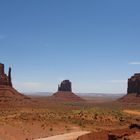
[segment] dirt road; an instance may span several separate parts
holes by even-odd
[[[140,111],[130,110],[124,110],[123,112],[133,115],[140,115]]]
[[[46,138],[36,139],[37,140],[76,140],[76,138],[78,138],[80,136],[90,133],[90,131],[80,131],[78,132],[74,132],[60,135],[50,137]]]

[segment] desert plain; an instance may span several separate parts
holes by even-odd
[[[90,96],[85,94],[80,97],[85,100],[82,101],[62,100],[49,96],[28,96],[28,98],[24,97],[24,99],[17,99],[9,97],[0,101],[0,140],[32,140],[36,139],[47,138],[53,136],[66,134],[78,132],[90,132],[82,136],[76,136],[73,140],[106,140],[115,140],[108,137],[113,134],[112,138],[115,135],[122,137],[122,139],[126,138],[132,140],[136,140],[140,139],[140,105],[139,101],[135,101],[135,97],[131,96],[124,99],[119,96],[112,96],[114,95],[107,96],[106,94],[103,96],[94,96],[94,94]]]

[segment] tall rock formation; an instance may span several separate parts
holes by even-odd
[[[72,83],[68,80],[64,80],[64,82],[63,80],[59,86],[58,84],[58,91],[52,95],[52,98],[58,101],[69,101],[72,102],[70,101],[75,102],[83,101],[85,100],[81,98],[72,92]]]
[[[12,88],[11,74],[11,68],[9,68],[9,72],[7,76],[5,73],[4,68],[4,64],[0,63],[0,85],[11,86]]]
[[[58,86],[58,91],[72,92],[72,85],[70,81],[69,80],[65,80],[59,85]]]
[[[128,82],[127,95],[126,95],[121,98],[117,100],[120,101],[124,103],[134,103],[138,104],[136,103],[140,104],[140,73],[137,73],[135,74],[131,77],[128,79]]]
[[[140,95],[140,73],[136,73],[136,75],[135,73],[133,77],[132,75],[132,77],[128,79],[128,85],[127,94],[135,94]]]
[[[19,102],[20,100],[20,104],[22,100],[23,102],[23,99],[29,99],[28,97],[20,93],[15,89],[12,87],[12,83],[11,72],[11,68],[9,68],[8,76],[7,74],[5,74],[4,68],[4,64],[1,64],[0,62],[0,105],[4,104],[5,106],[5,104],[16,105],[18,100]]]
[[[11,71],[11,66],[9,69],[8,76],[8,80],[9,86],[13,87],[12,86],[12,84]]]

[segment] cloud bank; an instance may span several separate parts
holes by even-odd
[[[140,62],[131,62],[128,64],[133,65],[140,65]]]

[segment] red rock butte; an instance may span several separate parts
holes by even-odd
[[[11,72],[11,68],[9,68],[8,76],[6,73],[5,75],[4,64],[0,63],[0,104],[1,102],[12,101],[18,99],[22,99],[24,98],[25,100],[26,96],[25,96],[20,93],[15,89],[13,88],[12,83]]]
[[[59,86],[58,84],[58,91],[55,93],[54,93],[52,97],[55,99],[59,100],[70,101],[76,101],[76,102],[80,101],[84,101],[84,99],[83,99],[75,94],[75,93],[72,92],[72,83],[68,80],[64,80],[64,82],[63,80]]]
[[[140,95],[140,73],[136,73],[136,75],[135,73],[133,77],[132,75],[132,77],[128,79],[128,86],[127,93],[130,94],[135,94]]]
[[[127,95],[121,98],[120,101],[127,102],[140,103],[140,73],[137,73],[135,74],[131,77],[128,79],[128,82]]]

